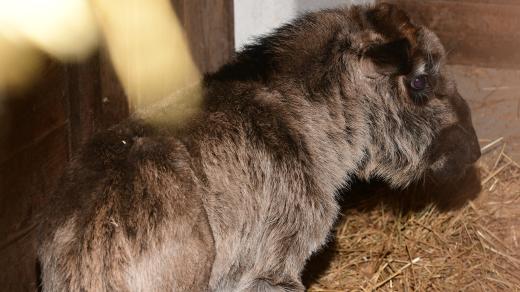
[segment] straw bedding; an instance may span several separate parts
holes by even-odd
[[[478,171],[471,172],[463,182],[442,188],[430,185],[418,185],[400,192],[388,190],[383,184],[373,183],[369,185],[356,184],[351,191],[343,193],[343,209],[328,246],[308,263],[304,281],[311,291],[520,291],[520,166],[505,153],[501,140],[485,141],[491,147],[483,147],[484,153],[478,165]],[[478,172],[482,183],[482,189],[478,181]]]

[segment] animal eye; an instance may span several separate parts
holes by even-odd
[[[413,90],[420,91],[425,90],[428,84],[428,80],[427,75],[420,75],[415,77],[410,81],[410,86]]]

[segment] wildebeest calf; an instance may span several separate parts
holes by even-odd
[[[307,14],[258,41],[237,54],[233,61],[204,79],[202,109],[181,127],[153,126],[137,119],[131,119],[95,136],[73,162],[41,217],[39,256],[42,266],[43,289],[49,291],[302,291],[301,272],[308,257],[323,245],[338,213],[337,190],[355,178],[381,178],[397,189],[429,175],[439,183],[456,180],[480,154],[468,107],[445,72],[445,52],[438,38],[427,28],[412,23],[404,12],[393,6],[383,5],[330,10]]]

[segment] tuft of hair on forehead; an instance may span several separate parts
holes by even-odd
[[[386,3],[381,3],[368,10],[366,14],[367,19],[371,28],[378,33],[388,42],[396,41],[403,39],[409,42],[410,49],[415,49],[417,45],[417,40],[419,29],[411,20],[405,11],[394,5]]]
[[[364,22],[365,28],[378,36],[377,42],[367,43],[367,45],[363,50],[363,55],[373,61],[380,73],[387,74],[409,74],[415,72],[437,71],[440,63],[444,55],[444,50],[437,37],[431,31],[413,22],[405,11],[392,4],[383,3],[371,7],[366,10],[364,14]]]
[[[373,41],[366,42],[366,46],[362,50],[362,55],[372,61],[376,66],[376,70],[382,74],[406,74],[414,69],[413,62],[414,53],[418,45],[418,37],[420,28],[414,24],[405,12],[396,6],[391,4],[383,3],[368,8],[363,11],[362,23],[366,31],[370,32],[376,36]]]

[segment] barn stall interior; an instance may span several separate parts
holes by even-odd
[[[483,151],[479,166],[482,188],[480,192],[472,176],[468,180],[468,186],[455,186],[433,192],[431,200],[417,200],[427,190],[418,186],[401,192],[391,191],[379,183],[357,184],[340,196],[347,197],[330,243],[308,263],[304,281],[310,291],[380,290],[385,291],[465,290],[472,291],[515,291],[520,289],[520,207],[520,97],[517,93],[520,86],[520,37],[519,33],[520,3],[514,0],[430,0],[426,1],[396,0],[401,5],[417,21],[430,26],[439,36],[448,50],[450,67],[461,93],[469,102]],[[28,89],[2,96],[0,139],[0,288],[4,291],[35,291],[38,286],[38,264],[36,259],[35,216],[58,180],[68,162],[94,133],[117,123],[136,110],[129,101],[113,69],[108,53],[103,49],[80,64],[62,64],[50,59],[46,60],[39,79]],[[367,1],[280,1],[224,0],[206,1],[171,0],[172,4],[188,38],[194,61],[201,72],[212,72],[231,58],[236,44],[238,49],[254,35],[279,25],[300,12]]]

